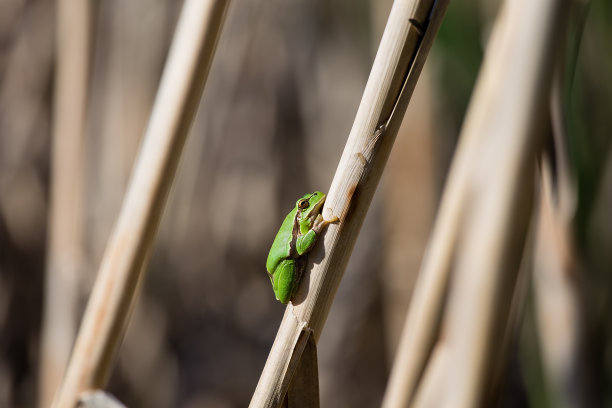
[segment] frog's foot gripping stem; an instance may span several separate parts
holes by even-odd
[[[314,230],[317,235],[319,235],[324,228],[328,225],[332,223],[335,223],[339,221],[339,219],[337,216],[333,216],[333,218],[329,220],[325,220],[321,214],[318,214],[314,222],[312,229]]]

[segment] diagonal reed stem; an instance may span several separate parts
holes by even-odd
[[[73,408],[82,392],[102,387],[106,383],[113,360],[126,328],[130,312],[135,302],[145,266],[177,167],[183,146],[200,100],[228,4],[227,0],[187,0],[184,4],[141,148],[116,225],[107,245],[94,287],[88,303],[63,383],[56,395],[53,408]]]
[[[568,2],[563,0],[543,0],[536,3],[523,0],[504,3],[488,46],[487,53],[462,132],[427,253],[424,259],[383,405],[388,408],[409,405],[414,399],[418,389],[435,390],[428,395],[445,394],[442,406],[473,407],[482,404],[497,359],[504,358],[495,348],[506,325],[511,297],[531,215],[535,158],[541,147],[547,115],[547,104],[555,58],[566,26]],[[446,348],[443,362],[435,361],[438,375],[425,376],[425,380],[440,382],[418,385],[434,346]],[[444,337],[435,346],[443,312],[444,316]],[[426,400],[418,398],[419,406],[429,406]]]
[[[251,402],[250,407],[276,407],[282,402],[311,330],[316,341],[321,334],[325,321],[371,200],[384,168],[406,108],[447,6],[448,0],[399,0],[394,3],[351,131],[328,194],[324,215],[328,220],[333,215],[340,217],[340,224],[330,226],[322,240],[310,256],[309,266],[310,274],[306,276],[293,302],[287,309]]]

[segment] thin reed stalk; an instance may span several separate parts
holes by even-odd
[[[251,402],[250,407],[266,407],[279,406],[283,400],[309,337],[319,338],[332,302],[371,200],[385,165],[409,100],[444,14],[448,1],[419,1],[401,0],[394,3],[355,120],[331,186],[323,213],[326,218],[338,216],[341,223],[329,226],[326,233],[309,258],[309,271],[293,301],[287,308],[274,343]]]
[[[53,406],[57,408],[71,408],[75,406],[80,394],[86,391],[104,387],[115,355],[127,325],[130,311],[133,306],[142,282],[142,276],[176,170],[184,143],[198,105],[200,101],[228,4],[228,0],[187,0],[183,6],[155,102],[141,148],[115,228],[110,238],[91,294],[62,386],[56,395]]]
[[[49,407],[67,364],[76,332],[79,291],[83,270],[82,245],[83,229],[84,128],[88,81],[90,37],[90,0],[59,0],[56,6],[56,54],[55,85],[52,140],[50,202],[48,245],[40,354],[39,389],[38,403],[40,407]]]
[[[574,219],[578,202],[578,196],[569,155],[567,125],[568,120],[566,86],[573,78],[580,40],[586,19],[589,2],[573,2],[567,50],[558,57],[557,71],[553,81],[550,103],[554,148],[544,154],[540,163],[539,193],[535,249],[533,265],[534,311],[537,324],[538,338],[547,394],[552,404],[557,407],[591,406],[597,405],[588,391],[589,379],[585,346],[585,326],[586,316],[584,300],[580,289],[581,261],[575,240]]]

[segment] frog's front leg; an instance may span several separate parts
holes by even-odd
[[[314,228],[309,230],[306,234],[298,236],[296,240],[296,250],[299,255],[303,255],[311,249],[316,241],[317,235],[317,231],[316,233]]]
[[[325,220],[321,214],[318,214],[313,223],[312,227],[306,234],[298,236],[296,240],[296,249],[299,255],[302,255],[310,250],[316,241],[317,238],[324,228],[331,223],[334,223],[339,221],[338,217],[334,216],[331,220]]]

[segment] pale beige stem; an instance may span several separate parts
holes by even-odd
[[[463,227],[454,264],[455,273],[451,282],[445,326],[445,341],[451,351],[447,372],[449,380],[446,390],[446,407],[473,407],[481,405],[490,386],[496,364],[508,355],[502,355],[499,348],[509,316],[510,304],[533,210],[533,187],[535,162],[545,137],[548,121],[548,104],[556,57],[564,42],[568,16],[569,0],[543,0],[535,3],[527,0],[505,2],[494,28],[478,83],[468,113],[462,135],[479,134],[483,137],[475,160],[470,168],[466,194],[468,198],[462,215]]]
[[[572,13],[570,26],[571,40],[567,51],[559,56],[550,99],[552,129],[554,145],[553,160],[545,153],[540,163],[540,182],[533,267],[534,308],[542,363],[549,399],[555,407],[576,407],[592,405],[586,385],[589,381],[585,368],[584,332],[585,312],[579,284],[581,271],[580,260],[574,239],[573,221],[576,214],[577,193],[568,152],[566,125],[567,121],[566,102],[564,98],[564,91],[569,74],[574,68],[568,68],[568,56],[572,65],[576,64],[577,51],[587,13],[589,0],[572,2]]]
[[[414,397],[415,391],[436,341],[452,269],[456,270],[451,291],[444,342],[450,350],[446,370],[448,388],[438,387],[438,391],[446,393],[448,407],[473,407],[483,400],[485,379],[495,365],[487,363],[496,355],[492,349],[492,340],[499,337],[506,319],[530,216],[534,160],[542,139],[542,122],[547,118],[546,104],[555,52],[563,33],[566,20],[564,9],[568,2],[548,0],[540,2],[518,1],[506,3],[497,22],[451,169],[430,243],[424,259],[383,406],[388,408],[407,406]]]
[[[83,271],[82,249],[84,154],[83,145],[89,62],[90,16],[90,0],[59,0],[57,4],[56,42],[57,46],[56,60],[53,127],[52,138],[51,176],[48,249],[41,340],[41,363],[39,375],[39,407],[49,407],[66,367],[76,332],[80,277]]]
[[[142,278],[141,272],[146,262],[178,163],[184,142],[200,100],[221,28],[228,0],[186,0],[181,14],[146,132],[116,226],[109,240],[79,332],[63,384],[55,399],[53,406],[57,408],[73,408],[82,392],[104,386],[127,324],[130,310],[134,303]]]
[[[329,192],[323,214],[328,220],[334,215],[340,217],[340,223],[330,225],[322,240],[310,256],[309,273],[302,282],[292,304],[287,307],[282,323],[252,399],[250,407],[265,407],[278,406],[282,400],[304,348],[305,330],[313,330],[315,339],[319,338],[336,291],[354,245],[370,202],[383,170],[407,105],[446,8],[447,1],[439,0],[429,20],[428,16],[435,1],[415,1],[403,0],[394,3],[358,112]]]
[[[580,366],[580,354],[581,320],[582,314],[579,289],[576,283],[579,270],[572,239],[571,222],[572,212],[564,212],[565,203],[563,195],[555,194],[553,188],[552,169],[549,161],[545,158],[542,163],[538,218],[534,262],[534,304],[543,366],[552,401],[556,407],[578,407],[584,404],[583,390],[581,386],[584,381],[584,373]],[[564,172],[558,172],[556,177],[562,177]],[[558,179],[559,184],[568,180]]]

